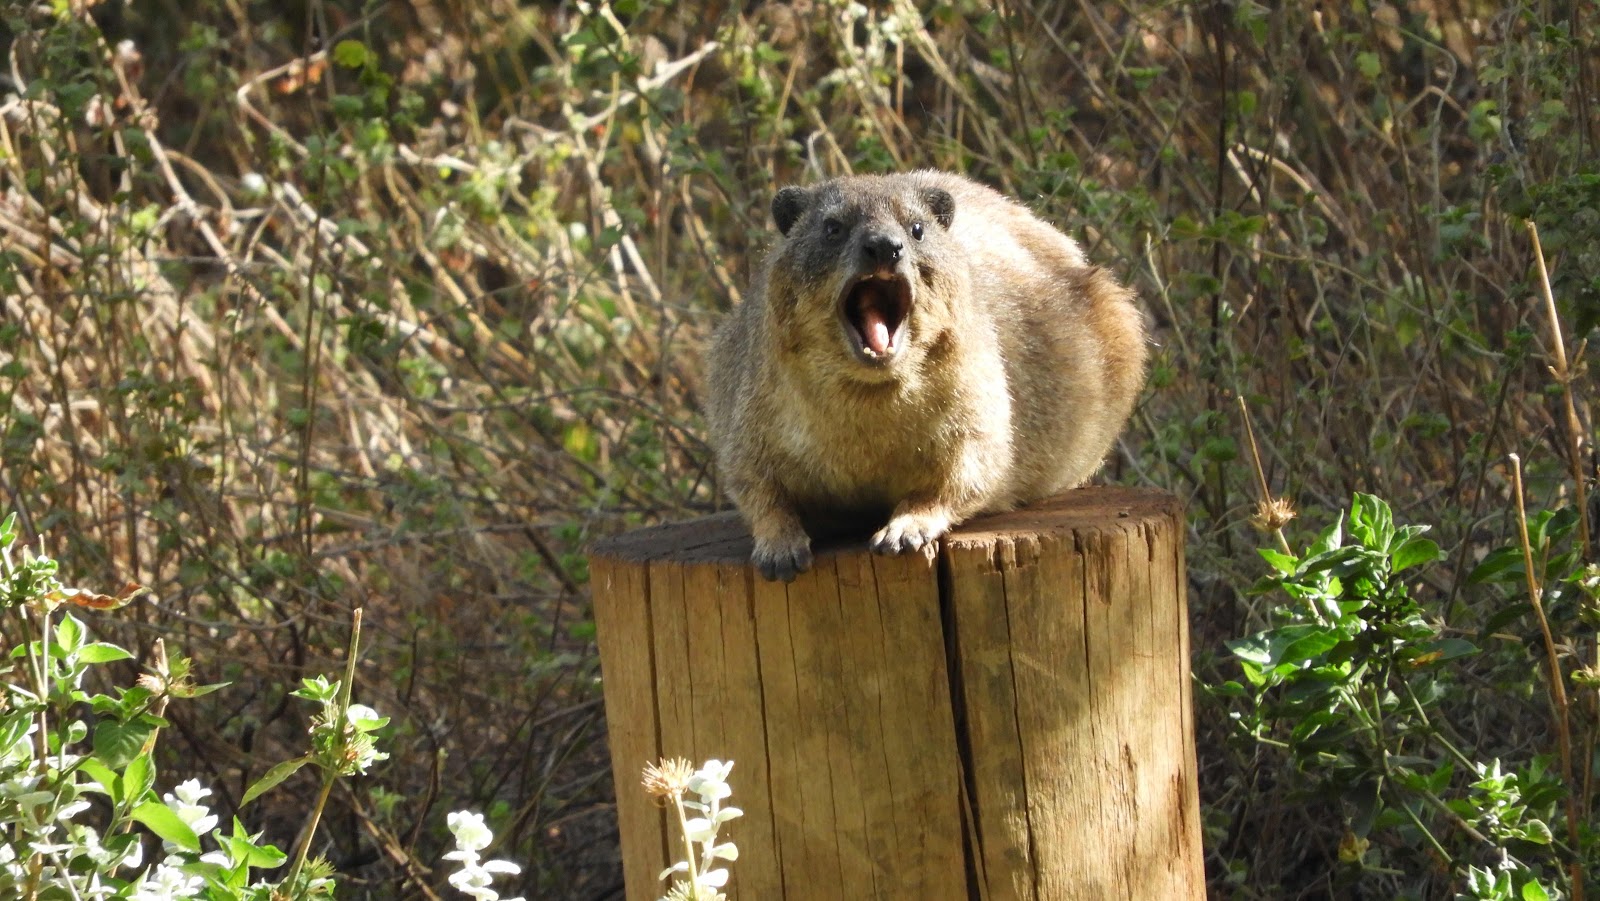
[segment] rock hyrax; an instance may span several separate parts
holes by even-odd
[[[952,174],[920,170],[909,174],[839,178],[809,188],[785,187],[774,198],[771,211],[782,236],[770,252],[747,298],[722,324],[711,346],[707,413],[722,483],[753,531],[753,561],[765,578],[789,581],[812,564],[811,533],[873,527],[872,550],[890,554],[918,550],[973,514],[1002,510],[1082,484],[1098,469],[1135,403],[1143,381],[1146,355],[1142,317],[1131,293],[1106,272],[1089,265],[1078,243],[989,188]]]

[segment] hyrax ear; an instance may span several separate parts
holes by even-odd
[[[953,196],[946,190],[939,188],[930,188],[923,191],[922,198],[940,226],[948,231],[952,223],[955,210],[955,204]]]
[[[803,188],[792,186],[781,188],[772,201],[772,212],[774,220],[782,234],[787,235],[793,226],[803,214],[810,203],[810,192]]]

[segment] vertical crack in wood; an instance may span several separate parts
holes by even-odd
[[[965,839],[962,844],[968,898],[972,901],[985,899],[988,880],[984,859],[982,826],[979,816],[972,742],[966,707],[966,688],[961,666],[962,658],[950,547],[941,540],[936,573],[940,615],[945,651],[946,673],[956,741],[958,776],[962,795],[960,809],[963,820]]]
[[[878,743],[882,756],[884,777],[890,800],[890,840],[894,860],[903,860],[899,827],[901,800],[895,789],[894,778],[895,767],[889,756],[888,742],[883,730],[885,719],[883,712],[883,695],[888,686],[880,684],[876,697],[877,709]],[[883,620],[883,606],[886,600],[878,578],[878,567],[882,558],[872,556],[867,559],[867,570],[871,574],[874,609],[878,624],[876,639],[881,659],[893,659],[892,651],[888,646],[888,633]],[[895,565],[885,561],[882,565]]]
[[[782,588],[789,636],[806,633],[802,625],[795,622],[795,606],[791,591],[793,583],[785,583]],[[789,653],[790,664],[796,690],[795,696],[797,718],[804,715],[799,708],[801,696],[799,688],[803,681],[799,665],[799,655],[791,638]],[[799,811],[799,834],[802,845],[802,854],[808,857],[813,857],[808,847],[810,843],[807,838],[811,833],[812,826],[807,819],[808,807],[802,800],[798,805]],[[827,761],[830,771],[827,783],[829,787],[829,804],[832,805],[832,790],[831,761]],[[799,758],[799,747],[791,749],[791,756]],[[834,858],[837,860],[837,844]],[[843,874],[835,873],[836,878]]]
[[[1086,706],[1083,717],[1083,730],[1088,733],[1097,780],[1106,780],[1110,775],[1104,757],[1106,740],[1100,719],[1103,714],[1099,692],[1110,688],[1095,679],[1095,659],[1092,650],[1095,643],[1095,626],[1097,619],[1092,607],[1096,600],[1105,596],[1105,583],[1109,576],[1105,569],[1104,551],[1105,537],[1103,532],[1090,526],[1072,530],[1073,552],[1077,558],[1080,584],[1083,660],[1083,690]],[[1103,826],[1113,818],[1107,808],[1109,792],[1097,792],[1094,802],[1098,808],[1094,815],[1095,823]],[[1100,584],[1091,584],[1098,578]]]
[[[773,838],[771,849],[775,859],[775,868],[780,890],[780,898],[788,898],[783,859],[783,848],[777,840],[779,831],[775,810],[770,808],[771,800],[774,796],[772,774],[774,770],[771,743],[770,727],[773,721],[768,712],[764,662],[760,638],[762,633],[756,621],[755,582],[754,566],[743,566],[742,571],[743,595],[751,627],[750,633],[755,667],[756,688],[761,716],[761,733],[764,764],[763,768],[766,780],[765,795],[769,802],[769,809],[765,812]]]
[[[655,635],[653,592],[649,565],[639,566],[642,588],[641,599],[645,628],[643,645],[649,662],[653,741],[658,758],[664,756],[665,751],[661,712],[660,681],[657,670],[657,657],[654,644],[648,637]],[[671,860],[669,830],[661,827],[658,831],[660,860]],[[666,820],[664,811],[657,815],[664,827]],[[619,785],[615,788],[619,792],[624,789]],[[645,761],[652,764],[657,761]]]
[[[1007,664],[1011,682],[1012,722],[1019,725],[1015,730],[1018,752],[1018,760],[1023,762],[1018,775],[1021,782],[1022,814],[1028,846],[1029,871],[1031,880],[1031,898],[1039,899],[1043,878],[1040,871],[1041,859],[1037,842],[1038,836],[1033,824],[1032,797],[1030,793],[1027,762],[1029,758],[1024,732],[1020,725],[1024,721],[1021,708],[1022,696],[1017,682],[1018,662],[1016,658],[1017,639],[1013,619],[1014,610],[1010,575],[1021,565],[1018,550],[1021,539],[997,538],[995,544],[998,563],[997,575],[1001,580],[1003,612],[1005,619]],[[1035,564],[1043,549],[1034,543]],[[1022,596],[1027,597],[1032,592],[1022,591]],[[1022,622],[1021,627],[1025,631],[1028,625]]]

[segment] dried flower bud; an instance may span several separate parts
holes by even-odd
[[[1277,531],[1289,523],[1297,514],[1288,501],[1282,498],[1272,498],[1259,501],[1255,513],[1250,519],[1251,525],[1261,532]]]
[[[663,758],[656,764],[647,764],[643,769],[642,783],[647,793],[656,798],[665,799],[680,797],[687,790],[690,779],[697,773],[689,760],[681,758],[668,759]]]

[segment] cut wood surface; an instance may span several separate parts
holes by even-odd
[[[657,874],[681,854],[681,839],[638,783],[642,766],[661,757],[734,760],[732,802],[745,812],[724,829],[741,850],[726,894],[740,901],[857,899],[1200,899],[1204,897],[1184,600],[1183,510],[1169,494],[1121,488],[1088,488],[964,525],[925,555],[871,556],[861,540],[819,546],[815,568],[788,585],[763,582],[746,564],[751,541],[735,513],[644,529],[597,543],[591,553],[592,582],[629,901],[652,901],[665,892]]]

